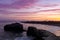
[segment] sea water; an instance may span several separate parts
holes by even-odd
[[[10,24],[15,22],[0,22],[0,40],[30,40],[34,38],[32,37],[28,37],[26,36],[26,32],[24,32],[20,34],[18,34],[7,32],[4,31],[4,27],[6,24]],[[41,29],[49,31],[53,33],[57,36],[60,36],[60,27],[58,26],[45,25],[39,24],[32,24],[24,23],[20,23],[23,24],[24,29],[27,30],[28,27],[31,26],[38,28],[36,29]]]

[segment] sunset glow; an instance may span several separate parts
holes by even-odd
[[[5,0],[7,1],[3,0],[0,0],[0,19],[3,20],[8,20],[6,19],[13,20],[24,20],[22,21],[27,20],[40,21],[60,21],[60,0]]]

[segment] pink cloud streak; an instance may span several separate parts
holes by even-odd
[[[29,7],[33,5],[34,5],[34,3],[38,0],[17,0],[17,1],[11,4],[0,4],[0,8],[22,8]]]

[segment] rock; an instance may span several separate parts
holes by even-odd
[[[27,34],[27,36],[31,36],[35,38],[32,40],[59,40],[59,38],[54,34],[46,30],[41,30],[37,29],[34,27],[28,27]]]
[[[31,36],[35,38],[32,40],[44,40],[41,36],[40,32],[39,34],[40,30],[38,33],[38,29],[34,27],[28,27],[27,36]]]
[[[29,28],[28,26],[27,35],[28,36],[33,36],[33,38],[36,34],[37,30],[35,27],[30,26]]]
[[[15,33],[19,33],[23,31],[23,25],[18,23],[11,23],[13,24],[8,24],[4,26],[4,31],[14,32]]]
[[[38,33],[41,37],[47,37],[51,35],[55,35],[54,34],[46,30],[38,30],[37,34]]]
[[[36,37],[32,40],[45,40],[41,37],[38,37],[40,38]]]
[[[60,40],[57,36],[53,35],[48,36],[45,40],[49,40],[47,39],[52,40]]]
[[[33,40],[44,40],[43,36],[45,36],[40,32],[41,31],[37,29],[35,36],[35,39]]]
[[[47,37],[51,35],[52,35],[54,34],[46,30],[38,30],[37,33],[39,35],[42,37]]]
[[[38,39],[40,37],[44,38],[42,37],[45,37],[45,40],[59,40],[59,38],[54,34],[46,30],[38,30],[37,35]]]

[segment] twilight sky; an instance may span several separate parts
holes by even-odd
[[[0,20],[9,20],[7,19],[12,20],[32,20],[36,21],[36,20],[40,21],[41,19],[41,21],[46,20],[46,21],[50,20],[51,22],[51,20],[56,21],[60,21],[60,0],[0,0]]]

